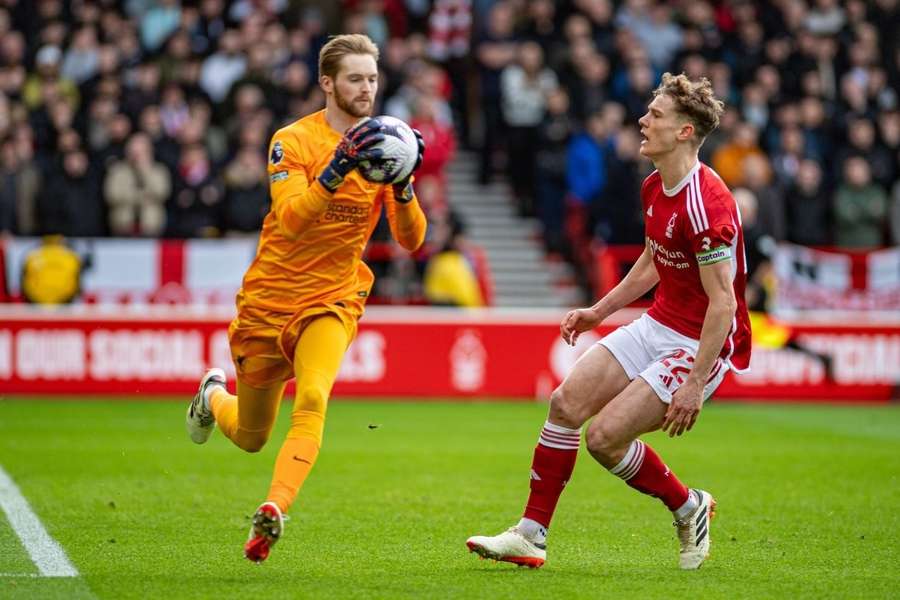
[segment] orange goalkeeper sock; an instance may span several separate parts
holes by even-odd
[[[314,464],[319,452],[319,442],[310,438],[288,438],[283,444],[276,460],[273,477],[267,500],[277,504],[282,513],[287,513]]]
[[[224,435],[232,440],[238,423],[238,411],[237,396],[230,394],[222,387],[217,386],[210,390],[208,398],[209,402],[209,406],[218,426]]]

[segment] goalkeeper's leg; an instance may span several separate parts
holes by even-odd
[[[332,315],[324,315],[317,318],[305,327],[296,345],[294,355],[294,367],[296,378],[296,390],[290,429],[276,461],[275,471],[267,500],[276,503],[283,512],[287,512],[316,460],[322,441],[327,402],[349,340],[346,329],[341,320]]]
[[[266,501],[257,511],[245,551],[246,558],[260,562],[267,557],[272,546],[280,537],[282,530],[282,515],[288,511],[316,461],[322,441],[327,401],[349,341],[349,334],[340,319],[330,314],[314,319],[301,333],[294,352],[294,366],[296,377],[296,390],[290,429],[278,455],[270,488]]]

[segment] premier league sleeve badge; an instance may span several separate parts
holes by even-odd
[[[275,141],[273,145],[271,150],[270,161],[273,165],[279,164],[283,158],[284,154],[282,146],[280,141]]]

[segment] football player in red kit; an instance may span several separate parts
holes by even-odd
[[[557,502],[574,468],[583,425],[594,416],[585,432],[587,450],[597,462],[640,492],[660,499],[672,513],[680,542],[679,565],[682,569],[698,569],[709,554],[710,524],[716,504],[710,492],[685,486],[640,435],[660,429],[679,437],[694,426],[704,401],[714,393],[727,371],[743,372],[749,367],[751,331],[744,296],[746,269],[740,216],[731,193],[716,173],[698,160],[698,150],[708,134],[717,127],[723,108],[705,77],[698,82],[666,73],[640,123],[642,138],[641,151],[657,168],[643,183],[641,194],[645,223],[645,250],[625,278],[593,306],[570,311],[561,322],[561,336],[569,343],[659,284],[651,308],[635,321],[612,332],[591,348],[551,396],[548,418],[541,431],[531,467],[530,495],[520,522],[497,536],[473,536],[466,541],[469,549],[485,557],[538,568],[545,562],[547,533]]]

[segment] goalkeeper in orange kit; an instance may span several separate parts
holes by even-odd
[[[384,207],[394,238],[409,252],[421,247],[427,222],[408,179],[391,185],[369,182],[355,169],[360,161],[380,158],[378,143],[385,138],[378,120],[370,117],[378,86],[377,47],[364,34],[334,36],[322,49],[319,56],[320,85],[326,95],[326,108],[276,131],[270,144],[268,168],[272,206],[263,224],[256,256],[246,273],[236,299],[237,315],[229,327],[229,340],[237,377],[237,397],[228,393],[223,369],[209,369],[187,412],[187,428],[193,442],[206,443],[216,424],[235,445],[248,452],[258,452],[269,439],[287,380],[297,378],[290,429],[278,455],[268,496],[256,511],[244,553],[249,560],[263,561],[283,532],[283,515],[287,512],[315,462],[321,445],[327,401],[344,354],[354,336],[374,279],[371,271],[360,258]],[[419,142],[418,168],[425,147],[417,131]]]

